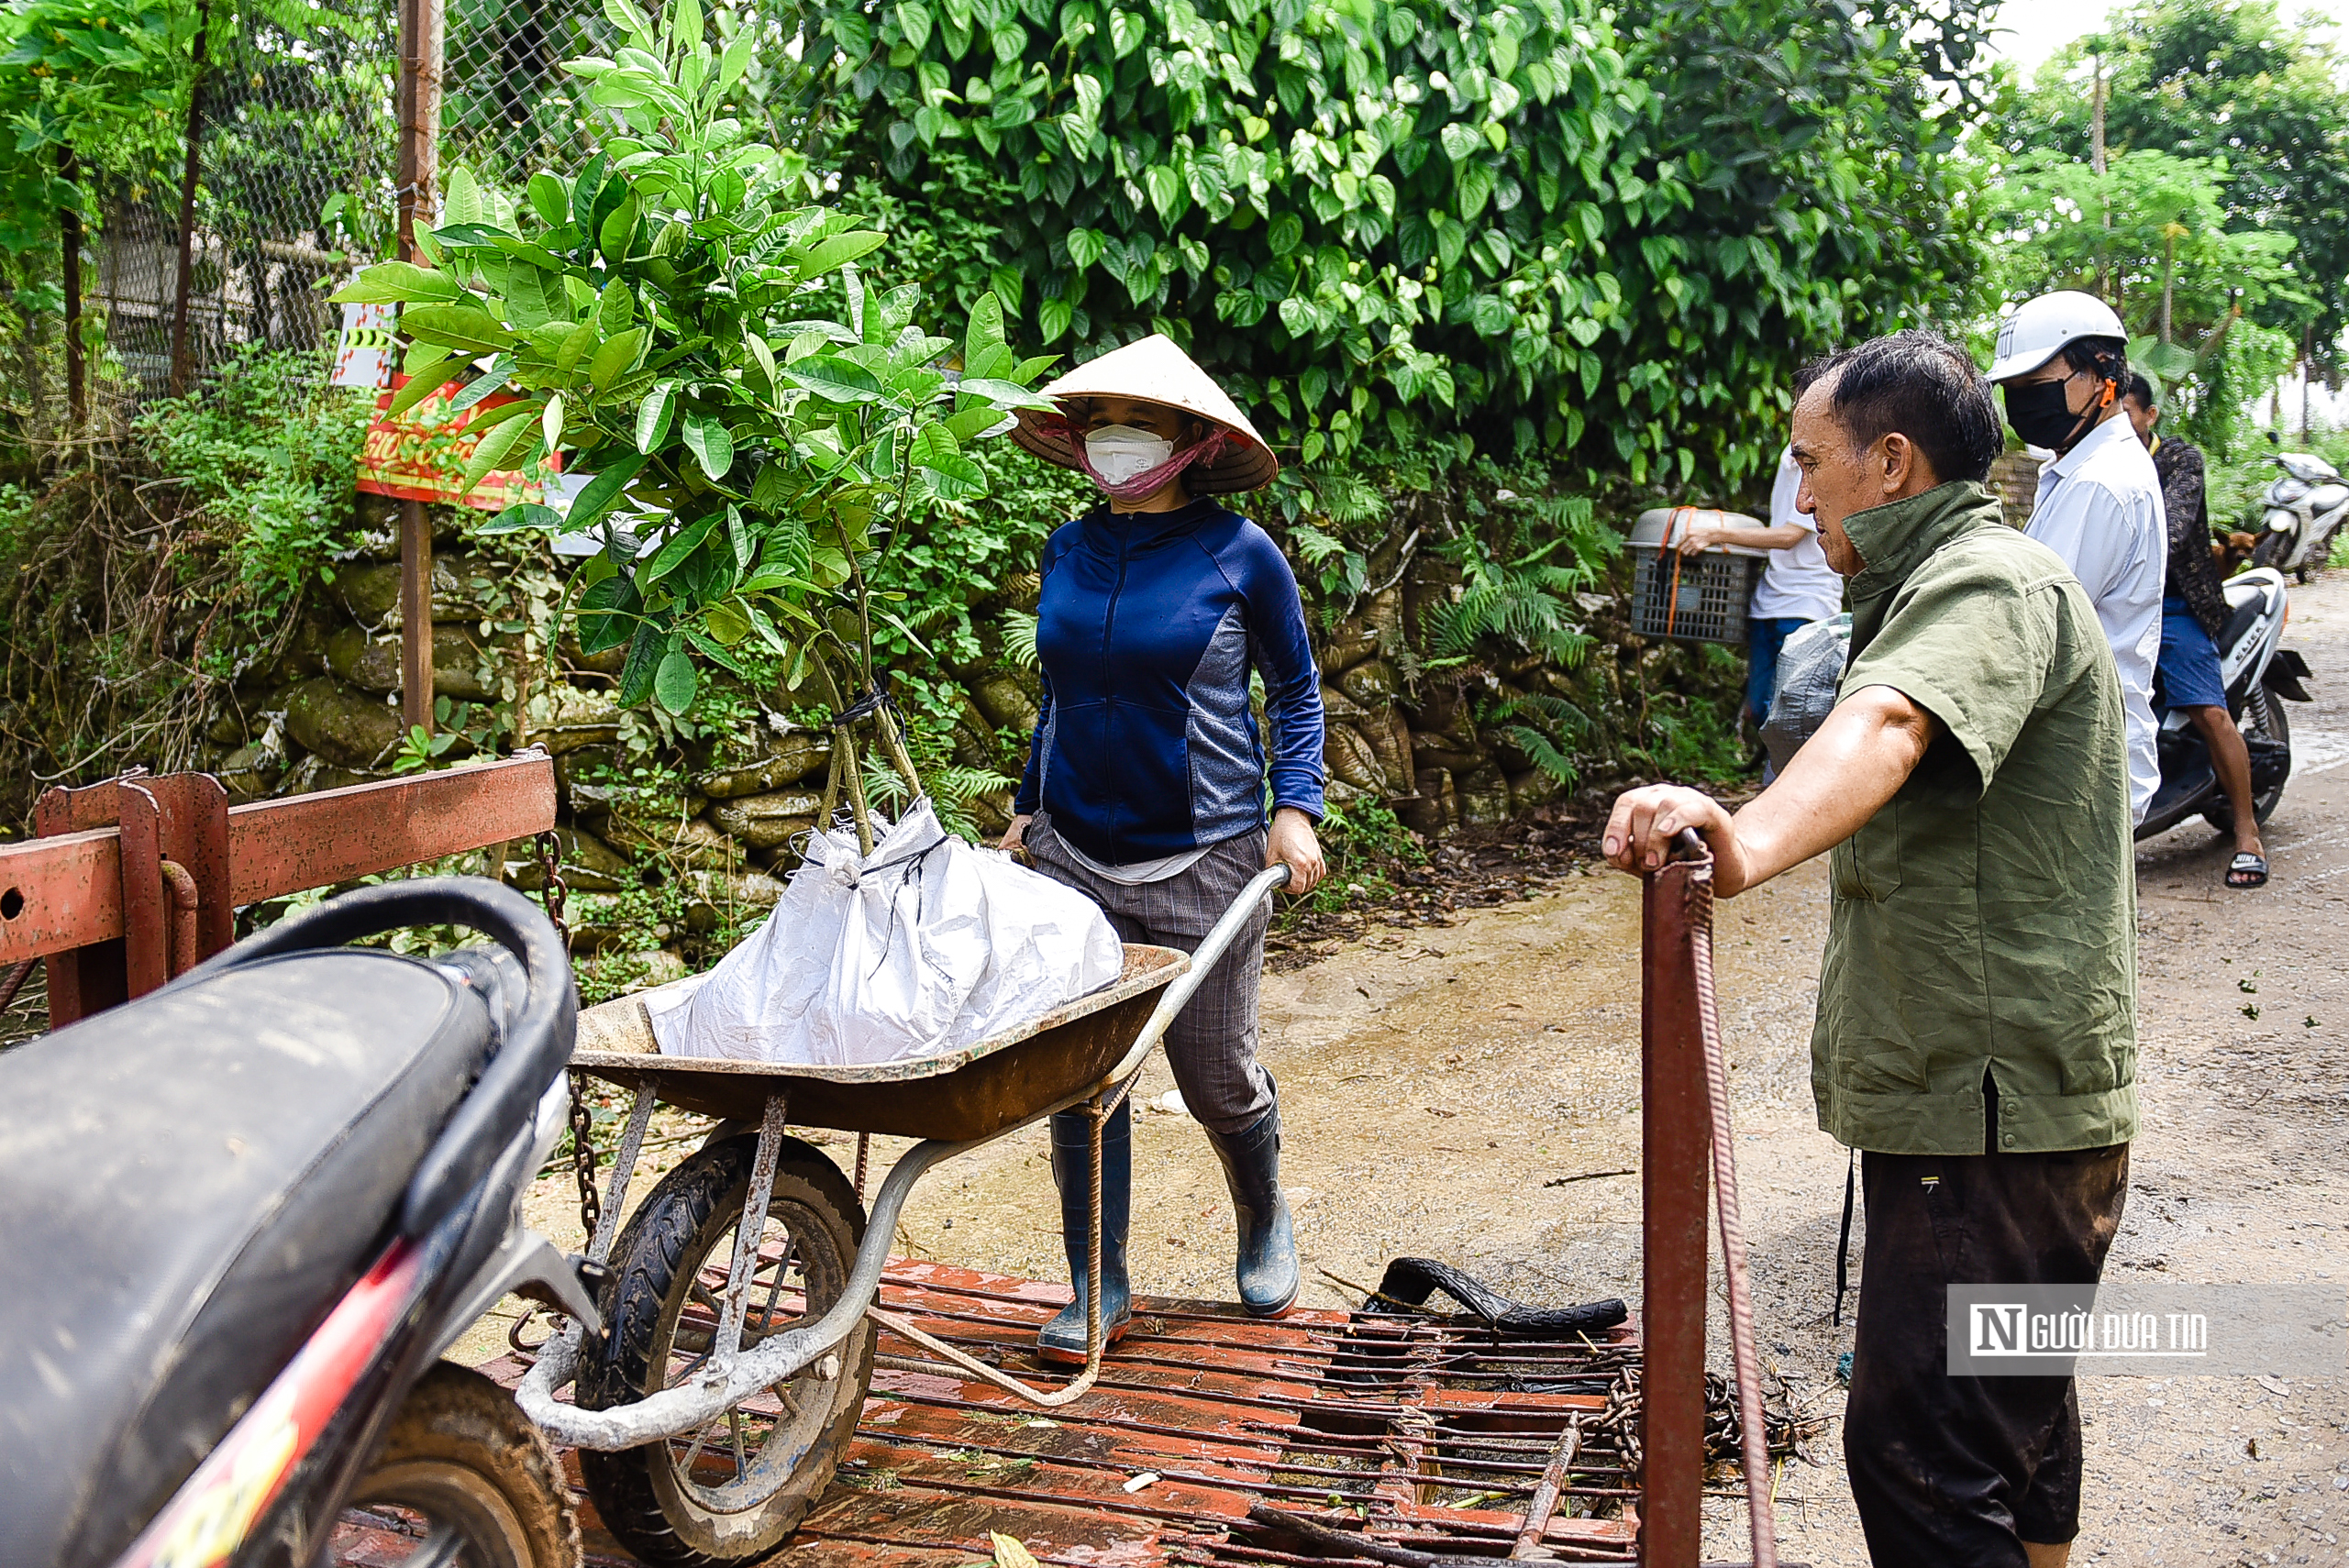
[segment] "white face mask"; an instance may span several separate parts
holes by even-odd
[[[1088,432],[1085,438],[1088,458],[1095,472],[1109,484],[1122,484],[1171,459],[1174,454],[1173,442],[1138,428],[1125,425],[1108,425]]]

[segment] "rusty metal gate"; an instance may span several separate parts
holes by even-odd
[[[1147,1298],[1093,1393],[1048,1417],[951,1371],[877,1371],[851,1456],[788,1551],[809,1568],[971,1568],[1002,1532],[1058,1568],[1327,1568],[1348,1563],[1417,1568],[1428,1559],[1517,1556],[1690,1568],[1698,1562],[1706,1449],[1707,1164],[1715,1134],[1702,1038],[1709,991],[1699,987],[1711,910],[1710,863],[1668,865],[1645,890],[1643,1323],[1567,1339],[1512,1333],[1470,1316],[1305,1310],[1262,1321],[1224,1304]],[[232,809],[208,776],[137,776],[43,796],[34,840],[0,845],[0,963],[49,959],[53,1025],[147,992],[227,944],[234,909],[289,892],[538,834],[555,822],[554,768],[541,753],[481,767]],[[1026,1365],[1038,1327],[1069,1298],[1068,1288],[914,1261],[893,1264],[881,1300],[925,1332],[998,1364]],[[1354,1532],[1305,1556],[1284,1549],[1250,1511],[1271,1507]],[[625,1562],[582,1500],[593,1559]],[[883,1355],[918,1360],[921,1347],[885,1333]],[[486,1368],[511,1386],[526,1368],[509,1356]]]
[[[930,1373],[877,1370],[848,1462],[780,1560],[806,1568],[959,1568],[993,1556],[991,1533],[1010,1535],[1058,1568],[1283,1568],[1375,1561],[1298,1554],[1251,1543],[1247,1515],[1258,1503],[1313,1516],[1428,1555],[1508,1557],[1529,1523],[1526,1509],[1570,1425],[1605,1422],[1641,1353],[1629,1325],[1564,1343],[1496,1332],[1468,1318],[1300,1309],[1279,1320],[1252,1320],[1232,1304],[1140,1297],[1134,1327],[1107,1360],[1096,1392],[1047,1418],[984,1384]],[[882,1303],[960,1349],[1016,1370],[1029,1364],[1037,1329],[1069,1299],[1069,1287],[901,1259],[887,1273]],[[1578,1459],[1536,1531],[1547,1553],[1567,1562],[1635,1562],[1636,1482],[1614,1452],[1593,1447]],[[631,1562],[598,1527],[583,1494],[579,1499],[592,1562]],[[510,1386],[526,1367],[510,1356],[482,1368]],[[919,1357],[920,1348],[883,1334],[881,1354]]]
[[[50,789],[36,803],[35,838],[0,845],[0,965],[47,959],[50,1026],[59,1027],[154,989],[230,944],[236,909],[292,893],[534,835],[555,826],[557,796],[552,759],[535,747],[506,759],[421,776],[231,807],[217,778],[203,774],[151,775],[138,771],[83,789]]]

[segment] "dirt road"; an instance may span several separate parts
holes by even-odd
[[[1637,1177],[1552,1182],[1638,1165],[1636,888],[1600,870],[1522,905],[1472,915],[1455,927],[1378,939],[1267,983],[1266,1059],[1280,1081],[1290,1141],[1286,1166],[1313,1301],[1350,1299],[1318,1270],[1368,1285],[1397,1253],[1451,1260],[1531,1300],[1637,1295]],[[2277,880],[2256,895],[2224,890],[2221,844],[2198,823],[2141,848],[2142,1134],[2115,1269],[2196,1282],[2348,1279],[2349,941],[2349,580],[2335,578],[2298,592],[2289,638],[2318,673],[2316,702],[2291,710],[2303,762],[2268,833]],[[2349,1563],[2349,1386],[2232,1379],[2097,1378],[2080,1388],[2091,1458],[2078,1562]],[[1827,907],[1822,866],[1722,906],[1719,972],[1766,1358],[1827,1412],[1841,1408],[1834,1369],[1851,1335],[1828,1324],[1844,1154],[1814,1126],[1808,1043]],[[1232,1224],[1213,1155],[1189,1119],[1153,1111],[1139,1127],[1133,1266],[1147,1289],[1228,1293]],[[1023,1271],[1050,1271],[1058,1252],[1040,1137],[949,1174],[908,1225],[920,1251]],[[1779,1486],[1787,1557],[1821,1564],[1865,1564],[1835,1432],[1821,1444],[1822,1466],[1792,1466]],[[1720,1507],[1714,1553],[1741,1556],[1736,1510]],[[1160,1067],[1141,1092],[1154,1101],[1172,1087]]]
[[[1288,1135],[1285,1168],[1313,1303],[1358,1301],[1330,1276],[1369,1285],[1399,1253],[1452,1261],[1524,1299],[1547,1302],[1637,1295],[1637,1177],[1638,1162],[1636,885],[1604,869],[1571,876],[1537,898],[1437,929],[1379,935],[1265,985],[1265,1058],[1280,1080]],[[2349,958],[2341,919],[2349,884],[2349,577],[2298,591],[2289,638],[2317,672],[2317,702],[2291,710],[2300,767],[2268,833],[2277,880],[2259,894],[2224,890],[2221,844],[2198,823],[2140,848],[2143,1132],[2113,1269],[2197,1282],[2343,1280],[2349,1207]],[[2081,1383],[2090,1463],[2078,1563],[2349,1563],[2349,1388],[2341,1381],[2099,1378]],[[1835,1364],[1851,1334],[1828,1323],[1845,1154],[1815,1127],[1809,1084],[1809,1038],[1826,914],[1824,867],[1814,864],[1721,908],[1719,977],[1765,1362],[1817,1410],[1840,1415]],[[1195,1121],[1156,1107],[1172,1085],[1161,1065],[1141,1087],[1132,1263],[1138,1289],[1228,1296],[1233,1227],[1218,1169]],[[918,1254],[1054,1278],[1062,1265],[1041,1129],[937,1173],[917,1196],[900,1243]],[[1778,1485],[1784,1555],[1826,1567],[1867,1562],[1833,1428],[1812,1466],[1791,1465]],[[1709,1556],[1744,1557],[1742,1513],[1715,1503]]]

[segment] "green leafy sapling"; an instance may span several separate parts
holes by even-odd
[[[590,654],[626,646],[619,700],[681,713],[695,700],[703,660],[744,674],[737,650],[756,645],[783,662],[786,682],[869,723],[909,790],[921,787],[878,682],[874,623],[921,641],[871,591],[873,568],[938,504],[983,495],[988,480],[965,448],[1006,431],[1051,358],[1020,359],[1005,343],[1002,306],[991,293],[975,304],[961,344],[923,331],[918,287],[878,288],[856,265],[884,239],[850,215],[814,202],[821,188],[800,156],[748,140],[726,101],[749,63],[750,32],[714,51],[698,0],[674,0],[658,26],[628,0],[605,0],[605,13],[626,39],[613,56],[566,62],[622,127],[567,181],[542,171],[511,208],[457,171],[449,178],[443,225],[417,239],[426,264],[376,264],[334,298],[401,304],[408,381],[392,403],[396,415],[446,388],[452,414],[502,392],[515,396],[471,421],[478,436],[465,482],[559,453],[566,466],[592,475],[564,516],[534,502],[501,512],[482,531],[562,530],[601,540],[574,580],[579,642]],[[833,771],[868,834],[859,760],[844,738]]]

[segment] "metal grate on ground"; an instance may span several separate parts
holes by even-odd
[[[1496,1334],[1471,1318],[1299,1309],[1279,1321],[1252,1320],[1230,1304],[1140,1297],[1134,1328],[1109,1356],[1096,1391],[1064,1409],[1042,1413],[983,1384],[923,1372],[877,1370],[849,1458],[779,1561],[813,1568],[961,1568],[992,1558],[991,1531],[1021,1539],[1042,1562],[1067,1568],[1336,1568],[1370,1559],[1302,1557],[1253,1544],[1233,1530],[1259,1502],[1434,1555],[1508,1557],[1544,1467],[1571,1421],[1602,1419],[1610,1388],[1639,1358],[1632,1324],[1568,1342]],[[1069,1287],[908,1260],[892,1262],[881,1301],[928,1332],[1021,1375],[1032,1374],[1035,1330],[1069,1298]],[[1561,1562],[1633,1562],[1635,1479],[1609,1453],[1577,1462],[1542,1542]],[[591,1563],[631,1562],[580,1496]],[[510,1386],[526,1369],[510,1356],[482,1368]],[[883,1333],[879,1353],[920,1358],[922,1350]],[[1126,1485],[1146,1473],[1158,1478],[1133,1492]]]

